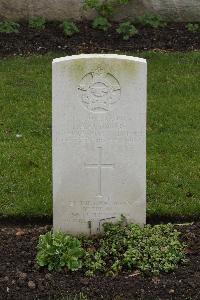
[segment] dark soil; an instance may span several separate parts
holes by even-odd
[[[40,216],[35,215],[27,216],[22,215],[16,216],[5,216],[0,214],[0,224],[4,226],[20,226],[31,225],[40,225],[53,224],[53,217],[52,215],[46,216],[48,215]],[[187,223],[198,222],[200,221],[200,217],[197,215],[190,216],[184,215],[166,215],[150,214],[152,215],[147,215],[147,223],[153,225],[157,224],[161,224],[172,223],[172,224],[179,223]]]
[[[192,33],[188,31],[183,23],[178,23],[170,24],[163,28],[139,27],[139,33],[127,41],[123,40],[116,32],[116,24],[113,24],[112,28],[105,32],[92,29],[88,23],[79,23],[78,25],[80,32],[70,37],[65,37],[58,23],[48,23],[45,30],[39,31],[34,29],[30,29],[27,25],[21,25],[19,34],[11,33],[10,34],[0,33],[0,56],[2,57],[10,55],[27,55],[35,53],[41,54],[53,51],[67,52],[67,54],[94,53],[125,51],[130,51],[134,52],[146,50],[152,50],[183,51],[200,50],[200,32],[196,33]]]
[[[123,274],[114,278],[111,277],[99,276],[92,278],[86,278],[83,274],[79,273],[70,274],[65,271],[57,273],[50,273],[45,269],[38,269],[35,264],[36,248],[38,240],[38,236],[51,229],[51,225],[45,226],[24,226],[17,228],[14,226],[0,227],[0,299],[4,300],[8,299],[21,300],[28,299],[54,299],[58,300],[69,294],[74,295],[81,292],[88,295],[89,299],[111,299],[120,300],[125,299],[129,300],[138,299],[151,300],[162,299],[190,299],[194,300],[200,299],[200,223],[190,225],[178,226],[178,229],[182,232],[181,237],[187,244],[187,255],[190,261],[186,264],[181,266],[173,272],[168,274],[162,274],[156,277],[143,277],[136,272],[129,274]]]

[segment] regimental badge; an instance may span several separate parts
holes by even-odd
[[[121,90],[118,80],[114,76],[110,74],[105,72],[102,68],[99,68],[93,72],[86,74],[81,81],[78,88],[81,98],[83,105],[90,111],[96,113],[103,113],[111,111],[115,103],[120,100]]]

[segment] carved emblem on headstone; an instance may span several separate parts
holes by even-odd
[[[101,68],[95,69],[95,71],[85,75],[82,80],[78,88],[79,92],[80,92],[81,100],[83,104],[86,108],[92,112],[97,113],[106,112],[110,111],[115,103],[119,101],[121,92],[121,89],[119,83],[116,78],[112,75],[103,71]]]

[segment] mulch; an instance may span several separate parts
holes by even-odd
[[[200,31],[196,33],[192,33],[187,30],[184,23],[170,23],[167,27],[154,29],[149,27],[139,27],[139,33],[127,41],[123,40],[116,32],[116,28],[117,24],[115,24],[106,32],[92,29],[89,23],[79,23],[80,32],[70,37],[65,37],[58,23],[54,22],[52,23],[48,23],[45,30],[40,31],[28,28],[27,24],[22,24],[19,33],[9,33],[11,34],[0,33],[0,57],[19,55],[42,54],[49,52],[66,52],[68,55],[84,53],[107,53],[125,51],[137,52],[146,50],[163,51],[189,51],[200,50]]]
[[[146,300],[150,299],[154,300],[159,299],[190,299],[194,300],[200,299],[200,222],[188,225],[179,225],[178,228],[181,232],[181,237],[187,244],[187,256],[189,260],[187,264],[180,266],[173,272],[150,277],[143,277],[136,272],[129,274],[122,274],[116,277],[111,277],[99,276],[91,278],[87,278],[80,272],[71,274],[66,271],[49,273],[47,269],[38,269],[35,263],[36,249],[39,235],[44,233],[51,229],[51,225],[42,226],[36,225],[26,225],[19,227],[13,225],[7,226],[0,225],[0,299],[4,300],[8,299],[21,300],[38,299],[54,299],[59,300],[61,296],[74,295],[81,292],[88,295],[89,299],[105,299],[122,300],[142,299]]]

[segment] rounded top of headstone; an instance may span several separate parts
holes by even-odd
[[[145,63],[146,65],[146,59],[141,58],[137,57],[124,55],[112,54],[79,54],[81,55],[64,56],[66,57],[55,58],[53,61],[53,63],[58,63],[66,61],[76,60],[81,59],[94,59],[101,58],[108,59],[112,59],[127,60],[136,62],[141,63]]]

